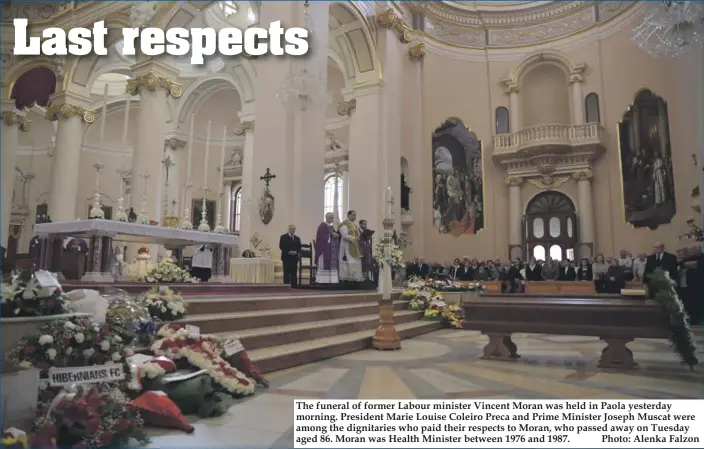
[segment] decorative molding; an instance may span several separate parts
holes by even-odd
[[[159,76],[152,72],[150,72],[145,75],[130,79],[127,82],[126,92],[132,96],[140,94],[141,89],[146,89],[153,92],[160,88],[166,90],[168,94],[175,98],[179,98],[183,92],[181,84],[172,81],[164,77]]]
[[[337,109],[338,115],[343,116],[351,116],[356,109],[356,99],[352,99],[348,101],[342,101],[338,103],[338,107]]]
[[[568,82],[571,84],[578,83],[582,83],[584,80],[584,73],[587,68],[587,64],[581,64],[574,67],[571,72],[569,76]]]
[[[559,188],[563,185],[570,180],[570,176],[562,176],[554,177],[551,175],[544,175],[538,179],[536,178],[531,178],[527,179],[527,182],[539,189],[546,190],[554,190]]]
[[[185,148],[187,142],[184,140],[174,137],[172,137],[164,140],[164,149],[178,150],[181,149]]]
[[[589,181],[593,178],[594,174],[593,175],[593,170],[589,169],[578,171],[572,173],[572,176],[575,180],[580,181]]]
[[[505,184],[511,187],[520,187],[524,180],[524,178],[519,176],[506,176],[504,179]]]
[[[95,111],[88,110],[81,107],[65,103],[63,104],[53,104],[46,109],[45,118],[50,121],[55,121],[63,119],[67,119],[73,117],[80,117],[82,121],[89,124],[94,122],[96,118]]]
[[[400,18],[395,13],[391,7],[386,10],[379,12],[375,15],[375,21],[377,25],[384,28],[388,28],[394,31],[402,44],[407,44],[411,42],[413,37],[411,28]]]
[[[1,119],[3,124],[7,126],[11,126],[18,125],[20,130],[24,132],[30,131],[31,127],[31,121],[29,120],[23,115],[15,111],[2,111],[0,119]]]
[[[234,131],[233,130],[235,136],[241,137],[246,135],[247,131],[254,131],[254,123],[252,122],[248,122],[240,124],[239,124],[235,126]]]
[[[425,42],[421,41],[416,41],[411,44],[408,51],[410,59],[413,61],[422,61],[426,54],[426,46]]]
[[[519,87],[517,81],[511,78],[508,78],[501,81],[501,84],[504,88],[504,92],[507,94],[514,94],[512,93],[518,94],[519,92]]]

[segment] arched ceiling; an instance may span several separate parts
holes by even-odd
[[[539,45],[574,35],[598,25],[603,24],[632,9],[636,2],[546,1],[442,1],[413,3],[410,7],[414,12],[422,17],[420,25],[425,33],[431,38],[454,46],[507,48]]]

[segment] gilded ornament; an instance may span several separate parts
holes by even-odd
[[[129,80],[127,82],[126,92],[131,95],[138,95],[142,88],[153,92],[160,88],[166,90],[173,98],[180,98],[182,94],[182,88],[181,84],[172,81],[164,77],[159,76],[152,72]]]
[[[409,56],[412,61],[419,61],[423,60],[423,59],[426,54],[426,46],[425,42],[418,41],[411,44],[409,48]]]
[[[584,73],[586,70],[586,64],[582,64],[573,68],[571,72],[568,80],[570,84],[578,83],[582,83],[584,80]]]
[[[350,99],[352,100],[339,102],[337,110],[339,116],[351,116],[356,109],[356,99]]]
[[[53,104],[46,109],[45,118],[50,121],[54,121],[62,119],[67,119],[73,117],[78,117],[86,123],[93,123],[96,118],[95,111],[87,110],[81,107],[69,104]]]
[[[391,8],[389,8],[384,11],[377,13],[376,18],[376,23],[381,27],[392,29],[397,35],[401,43],[406,44],[410,43],[413,37],[409,26],[395,14]]]
[[[561,176],[555,177],[551,175],[543,175],[538,179],[528,179],[527,181],[532,185],[539,189],[548,190],[554,190],[559,188],[567,182],[570,178],[570,176]]]
[[[512,78],[508,78],[501,81],[501,83],[504,87],[506,95],[507,94],[518,94],[519,92],[519,87],[517,81]]]
[[[10,126],[18,125],[20,130],[26,132],[30,130],[31,126],[31,122],[23,116],[14,111],[2,111],[1,115],[2,121],[5,125]]]

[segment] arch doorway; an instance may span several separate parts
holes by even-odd
[[[551,191],[537,194],[527,205],[524,220],[524,244],[529,258],[534,257],[539,260],[545,260],[548,256],[555,260],[576,259],[575,250],[578,244],[577,219],[575,206],[571,199],[562,193]]]

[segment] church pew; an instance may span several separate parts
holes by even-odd
[[[596,293],[595,284],[591,281],[525,281],[525,293],[528,294],[580,294],[591,295]]]
[[[467,286],[473,284],[480,283],[487,288],[488,293],[501,293],[501,282],[499,281],[457,281],[456,284],[460,286]]]
[[[488,336],[490,342],[483,348],[483,359],[514,360],[519,358],[517,345],[511,339],[511,334],[518,333],[589,336],[597,337],[606,342],[607,347],[603,350],[598,366],[608,368],[637,368],[632,352],[626,345],[636,338],[669,338],[668,319],[656,303],[648,300],[635,301],[618,297],[575,297],[512,295],[482,295],[466,294],[461,297],[465,316],[463,329],[479,331]]]

